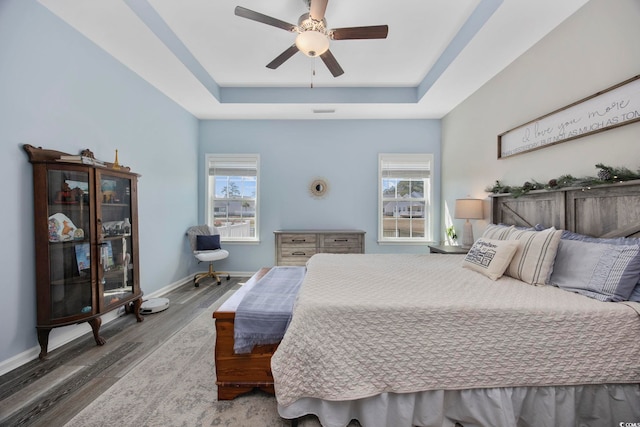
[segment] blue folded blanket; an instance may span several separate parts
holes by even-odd
[[[280,266],[274,267],[253,286],[247,293],[239,304],[235,314],[234,329],[234,353],[250,353],[255,345],[272,344],[280,342],[288,326],[292,314],[293,306],[306,271],[305,267],[291,267]]]

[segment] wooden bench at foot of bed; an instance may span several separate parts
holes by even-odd
[[[215,361],[218,391],[218,400],[231,400],[241,394],[251,391],[256,388],[274,394],[274,384],[270,365],[271,357],[277,348],[278,344],[256,346],[250,354],[234,354],[234,330],[235,310],[241,299],[242,288],[227,301],[231,304],[224,304],[212,314],[216,325]],[[256,282],[270,270],[270,268],[262,268],[250,278],[243,287],[249,285],[252,281]]]

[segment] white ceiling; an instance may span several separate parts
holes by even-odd
[[[238,5],[296,25],[300,15],[308,11],[304,0],[96,0],[38,0],[43,5],[199,119],[368,119],[441,118],[589,0],[329,0],[325,16],[329,28],[388,24],[388,39],[366,40],[333,40],[329,48],[346,73],[334,79],[320,59],[311,59],[299,52],[274,71],[264,66],[295,42],[295,33],[236,16],[233,9]]]

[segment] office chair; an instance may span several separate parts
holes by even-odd
[[[216,272],[213,267],[213,262],[227,258],[230,252],[221,248],[220,243],[220,235],[217,228],[206,225],[191,226],[186,232],[190,242],[191,249],[198,262],[209,262],[209,268],[207,272],[196,273],[194,276],[194,286],[199,287],[200,280],[209,277],[214,278],[219,286],[221,283],[221,276],[226,274],[226,280],[230,279],[229,273],[225,272]]]

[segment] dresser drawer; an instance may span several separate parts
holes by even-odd
[[[282,245],[277,256],[276,264],[282,266],[305,266],[310,257],[318,252],[316,246],[294,245]]]
[[[277,260],[277,265],[280,266],[302,266],[302,267],[306,266],[307,261],[309,261],[309,258],[301,257],[291,257],[287,258],[281,258]]]
[[[334,246],[332,247],[328,247],[320,248],[319,253],[344,254],[357,254],[362,253],[360,247],[354,246]]]
[[[291,245],[283,244],[281,248],[280,255],[282,259],[293,257],[304,257],[309,258],[313,255],[317,253],[316,245],[311,246],[305,245]]]
[[[316,246],[316,234],[280,234],[280,242],[283,246],[288,245],[286,246],[293,245],[310,245],[314,247]]]
[[[353,234],[327,234],[320,236],[322,240],[322,246],[325,248],[334,248],[338,249],[347,247],[354,248],[359,248],[361,245],[361,240],[359,235]]]

